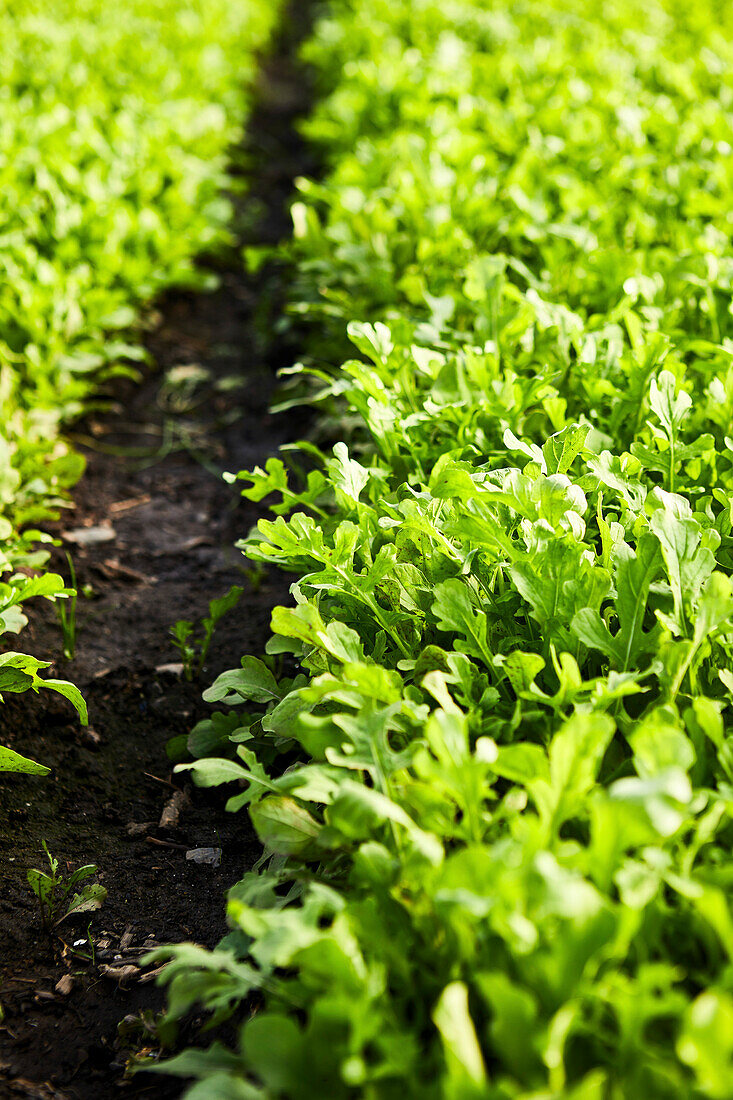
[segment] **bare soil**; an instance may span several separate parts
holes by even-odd
[[[2,742],[53,767],[49,778],[0,777],[0,1097],[101,1100],[111,1097],[179,1097],[181,1083],[149,1075],[125,1076],[126,1060],[145,1040],[145,1029],[135,1023],[161,1009],[163,993],[143,970],[128,970],[149,946],[190,940],[213,946],[224,932],[224,892],[260,854],[245,815],[226,815],[218,792],[199,791],[173,772],[165,745],[211,710],[201,700],[201,689],[242,654],[262,652],[273,605],[287,599],[287,579],[273,574],[253,579],[233,544],[257,520],[257,511],[221,480],[221,471],[261,465],[285,437],[300,434],[297,421],[276,422],[268,411],[276,370],[294,359],[293,333],[279,323],[288,272],[270,263],[255,277],[245,275],[235,248],[219,271],[221,288],[211,295],[169,294],[148,318],[146,339],[153,365],[141,383],[115,385],[108,412],[88,418],[74,433],[87,457],[87,471],[55,532],[104,527],[111,537],[97,544],[70,543],[80,589],[77,652],[72,662],[62,659],[62,636],[50,604],[37,609],[20,647],[53,663],[52,674],[77,682],[89,703],[90,729],[81,729],[66,701],[55,697],[9,698],[0,710]],[[244,145],[233,155],[249,191],[237,207],[239,243],[270,244],[288,235],[287,202],[295,176],[313,171],[294,125],[309,103],[308,78],[294,61],[297,41],[305,31],[308,5],[295,5],[271,56],[264,61],[256,106]],[[44,863],[43,839],[64,870],[94,862],[109,896],[99,913],[64,921],[52,936],[44,932],[25,872]],[[234,583],[245,587],[243,599],[218,628],[202,680],[190,684],[173,666],[180,660],[167,632],[176,619],[198,619]],[[188,849],[221,848],[221,866],[200,865],[185,858]],[[177,789],[185,793],[177,823],[160,828],[161,813]],[[192,389],[170,385],[175,376],[201,377]],[[59,549],[56,564],[63,573],[67,564]]]

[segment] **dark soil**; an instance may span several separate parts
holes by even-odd
[[[173,774],[165,744],[211,710],[200,699],[202,687],[243,653],[263,651],[272,606],[288,598],[286,577],[253,578],[233,544],[258,517],[220,477],[221,471],[260,465],[298,425],[276,423],[268,412],[276,369],[293,360],[292,336],[276,335],[288,271],[270,264],[254,278],[244,275],[235,249],[218,291],[210,295],[172,294],[158,304],[146,338],[154,365],[141,383],[116,386],[109,411],[78,426],[89,467],[54,534],[88,528],[108,528],[109,540],[85,546],[70,541],[79,587],[90,586],[90,595],[79,598],[77,651],[73,662],[62,659],[62,636],[50,605],[38,609],[20,647],[53,663],[52,674],[78,683],[89,702],[90,729],[82,729],[61,697],[9,698],[0,711],[2,742],[53,767],[48,779],[4,776],[0,781],[0,1068],[0,1096],[104,1100],[108,1097],[180,1096],[181,1083],[148,1075],[123,1077],[126,1059],[141,1037],[119,1038],[119,1021],[161,1008],[164,993],[140,971],[120,972],[150,946],[190,940],[213,946],[224,932],[224,892],[260,854],[245,815],[226,816],[219,794],[190,788],[181,774]],[[257,102],[244,146],[234,154],[249,193],[237,206],[240,243],[272,243],[288,234],[287,202],[294,176],[313,170],[293,127],[308,103],[307,79],[293,59],[309,5],[295,3],[284,21],[288,29],[263,65]],[[43,931],[36,902],[26,883],[26,870],[44,865],[43,839],[64,872],[86,862],[96,864],[109,896],[99,913],[63,922],[52,936]],[[219,626],[201,681],[189,684],[172,665],[180,660],[167,632],[176,619],[196,619],[234,583],[245,587],[242,601]],[[161,829],[161,811],[177,789],[186,792],[178,823]],[[220,847],[221,866],[199,865],[185,858],[187,849]],[[170,384],[174,377],[201,377],[195,386]],[[65,974],[74,980],[70,993],[56,990]],[[57,568],[66,572],[65,558],[57,551]]]

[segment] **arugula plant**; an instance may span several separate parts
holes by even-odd
[[[720,674],[732,628],[733,594],[715,523],[680,496],[622,472],[623,463],[609,453],[593,454],[586,429],[570,425],[540,446],[505,430],[505,462],[477,464],[443,453],[423,484],[392,479],[379,439],[369,468],[337,444],[319,482],[311,475],[300,499],[289,487],[243,547],[248,556],[298,573],[295,607],[275,609],[269,665],[249,656],[205,692],[210,702],[235,708],[194,731],[201,758],[187,766],[202,784],[239,783],[228,808],[247,808],[269,856],[269,869],[247,875],[230,896],[230,956],[181,947],[166,974],[173,986],[169,1023],[202,999],[220,1020],[255,989],[267,994],[271,1016],[255,1017],[228,1072],[270,1084],[270,1066],[257,1052],[265,1042],[287,1042],[287,1077],[276,1076],[275,1095],[313,1095],[300,1082],[307,1058],[336,1095],[390,1081],[417,1080],[415,1095],[464,1071],[465,1048],[452,1052],[453,1030],[470,1037],[479,1087],[488,1087],[487,1059],[500,1064],[512,1096],[553,1084],[557,1095],[623,1079],[625,1089],[689,1089],[687,1061],[670,1048],[664,1021],[673,1014],[680,1044],[724,977],[731,940],[724,871],[715,858],[729,826],[726,791],[732,775],[722,717],[730,697]],[[519,1008],[537,1052],[533,1069],[506,1019]],[[345,1020],[343,1038],[323,1043],[319,1020],[337,1004]],[[306,676],[276,680],[272,662],[286,653],[297,659]],[[243,477],[257,494],[285,471],[272,467]],[[276,757],[296,748],[304,761],[281,772]],[[550,1071],[559,1020],[565,1027],[559,1065]],[[197,1066],[207,1081],[211,1063],[186,1060],[168,1068]],[[293,1004],[305,1015],[305,1028],[283,1017]],[[647,1017],[628,1016],[646,989]],[[434,1008],[418,1026],[417,1004]],[[678,931],[673,946],[664,931],[670,920]],[[662,371],[650,394],[670,384]],[[333,963],[345,951],[343,976]],[[650,1056],[650,1033],[661,1035]]]
[[[55,602],[73,596],[73,590],[67,589],[62,578],[58,574],[44,573],[33,576],[17,571],[21,566],[37,569],[45,563],[46,553],[18,553],[19,547],[9,543],[4,551],[0,542],[0,638],[7,634],[19,634],[27,622],[23,607],[28,600],[41,597]],[[78,689],[68,681],[43,677],[39,673],[50,666],[50,662],[44,662],[24,653],[11,650],[0,653],[0,704],[5,693],[17,694],[29,691],[52,690],[62,695],[72,703],[83,725],[87,725],[88,719],[86,703]],[[40,775],[48,774],[50,769],[27,758],[7,747],[0,746],[0,772],[21,772]],[[0,535],[4,534],[10,542],[10,525],[3,526],[0,519]],[[27,545],[38,536],[35,531],[25,535],[23,542]]]
[[[0,79],[3,122],[0,221],[3,227],[0,298],[0,636],[19,633],[26,622],[24,603],[37,596],[57,600],[67,656],[74,653],[75,592],[48,570],[47,538],[37,528],[68,506],[68,492],[83,472],[84,461],[61,436],[63,427],[80,416],[103,384],[114,375],[136,375],[146,358],[138,330],[142,307],[169,286],[206,290],[215,280],[195,263],[196,257],[230,244],[231,203],[223,197],[228,153],[251,97],[258,55],[274,23],[278,5],[255,0],[239,6],[226,0],[192,0],[183,11],[169,0],[128,0],[118,12],[98,0],[62,0],[46,10],[31,0],[0,4],[0,27],[5,61]],[[16,652],[0,654],[0,693],[44,687],[66,693],[83,716],[81,698],[70,685],[37,676],[44,663]],[[0,769],[44,771],[7,749],[1,749]]]
[[[169,990],[165,1039],[192,1009],[206,1008],[212,1024],[247,1015],[234,1043],[185,1052],[155,1068],[195,1079],[189,1097],[338,1098],[411,1096],[439,1100],[627,1097],[722,1098],[733,1093],[731,843],[733,656],[730,269],[726,193],[730,144],[730,13],[709,2],[689,11],[668,0],[638,8],[619,0],[601,15],[590,0],[500,3],[334,0],[305,51],[328,93],[305,129],[330,163],[324,182],[301,181],[290,253],[299,266],[293,309],[314,319],[313,340],[282,404],[311,401],[321,413],[316,436],[231,479],[273,512],[240,545],[249,561],[275,565],[293,576],[292,606],[275,608],[267,651],[222,674],[204,695],[218,710],[190,733],[187,769],[202,786],[226,786],[231,812],[246,812],[263,845],[263,858],[228,894],[229,934],[214,952],[189,944],[157,952]]]

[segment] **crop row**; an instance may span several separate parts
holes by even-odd
[[[293,606],[275,608],[268,653],[221,675],[204,696],[221,708],[191,734],[192,774],[204,786],[238,782],[228,808],[248,811],[266,854],[229,894],[230,934],[215,953],[188,944],[168,952],[169,1003],[164,1038],[194,1004],[208,1008],[215,1023],[256,1005],[233,1050],[216,1043],[160,1067],[199,1078],[190,1099],[439,1097],[443,1100],[730,1096],[733,1092],[733,920],[730,912],[733,758],[729,728],[733,686],[731,279],[732,18],[724,4],[576,0],[333,0],[306,50],[328,93],[306,129],[330,163],[324,183],[303,181],[294,212],[298,312],[314,317],[314,361],[294,373],[302,396],[320,409],[320,436],[239,477],[250,500],[270,500],[273,514],[241,543],[247,557],[294,573]],[[337,364],[345,326],[359,355]]]
[[[227,241],[230,204],[222,195],[229,145],[237,138],[255,65],[255,53],[267,36],[278,6],[257,0],[234,6],[226,0],[195,0],[183,6],[170,0],[128,0],[120,7],[95,0],[59,0],[52,8],[27,0],[11,3],[0,3],[3,70],[0,79],[0,606],[0,636],[19,633],[27,621],[22,607],[31,598],[65,599],[71,594],[60,575],[46,571],[49,539],[35,528],[57,515],[67,491],[83,471],[83,460],[60,439],[60,428],[79,416],[98,387],[113,375],[133,372],[146,355],[134,330],[141,308],[166,286],[202,287],[212,278],[193,266],[194,257]],[[85,720],[84,701],[70,684],[40,677],[47,664],[20,652],[0,654],[0,694],[49,687],[69,697]],[[46,770],[1,746],[0,770]]]

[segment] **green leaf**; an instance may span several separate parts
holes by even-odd
[[[51,769],[35,762],[6,747],[0,746],[0,771],[5,772],[16,772],[40,775],[46,775],[50,773]]]
[[[539,655],[532,653],[527,653],[515,650],[505,659],[503,667],[516,694],[521,695],[529,691],[539,673],[545,666],[545,662]]]
[[[250,816],[261,842],[274,852],[285,855],[305,855],[320,834],[321,826],[307,811],[291,798],[281,796],[271,795],[250,808]]]
[[[350,840],[364,840],[377,837],[384,827],[393,824],[401,827],[417,853],[433,865],[439,864],[443,857],[443,849],[437,838],[420,828],[404,808],[381,792],[349,780],[341,781],[338,794],[333,798],[326,812],[326,822]]]
[[[694,640],[698,645],[706,639],[711,637],[721,626],[729,621],[733,615],[733,582],[731,578],[715,570],[708,578],[703,589],[696,611],[694,626]]]
[[[334,459],[329,462],[328,466],[331,480],[335,487],[341,490],[353,503],[357,505],[361,493],[369,481],[370,472],[356,461],[350,458],[347,446],[343,443],[337,443],[333,449]]]
[[[658,417],[669,437],[674,438],[681,424],[688,414],[693,402],[689,394],[683,390],[676,393],[676,379],[670,371],[664,370],[659,374],[658,379],[652,379],[650,387],[650,403],[652,410]]]
[[[576,457],[582,450],[589,431],[589,425],[569,425],[548,439],[543,446],[542,450],[547,474],[566,474]]]
[[[544,749],[537,745],[529,743],[517,743],[499,747],[497,759],[492,765],[493,770],[499,775],[525,786],[538,779],[549,782],[550,776],[548,759]]]
[[[634,753],[634,761],[638,774],[643,778],[650,778],[664,773],[669,769],[676,767],[688,772],[695,763],[695,751],[691,742],[681,727],[675,711],[669,705],[653,709],[631,732],[628,739]]]
[[[52,679],[38,679],[38,685],[48,690],[51,690],[60,694],[70,701],[78,713],[81,724],[85,726],[88,724],[88,714],[86,702],[78,688],[73,684],[67,681]]]
[[[34,683],[34,676],[26,672],[19,668],[7,667],[0,667],[0,692],[22,693],[32,687]]]
[[[351,321],[348,326],[348,336],[364,355],[376,362],[387,359],[391,353],[394,346],[392,342],[390,330],[385,324],[378,322],[374,325]]]
[[[275,677],[263,662],[252,656],[244,656],[241,662],[241,668],[229,670],[218,676],[213,685],[204,691],[203,696],[204,700],[210,703],[223,702],[228,705],[239,703],[243,700],[250,700],[260,703],[267,703],[281,698]]]
[[[491,1007],[492,1017],[490,1028],[494,1048],[501,1053],[501,1059],[519,1079],[526,1082],[537,1069],[539,1059],[532,1047],[532,1040],[537,1030],[538,1007],[534,996],[505,973],[498,970],[493,972],[483,972],[475,975],[476,982],[483,996]]]
[[[733,1092],[733,997],[725,990],[712,988],[701,993],[686,1011],[682,1031],[677,1041],[677,1051],[682,1061],[692,1069],[702,1094],[717,1100],[726,1100]]]
[[[466,585],[462,581],[452,578],[436,585],[433,612],[437,620],[438,629],[449,632],[455,632],[466,644],[466,652],[482,660],[489,666],[493,665],[493,658],[489,647],[487,618],[484,612],[474,607]]]
[[[614,732],[614,722],[607,714],[576,714],[565,723],[552,739],[549,750],[549,778],[538,777],[526,785],[537,805],[540,815],[555,831],[569,818],[581,812],[586,796],[594,786],[600,765]]]
[[[89,884],[72,897],[64,914],[56,923],[60,922],[72,916],[95,911],[102,906],[107,897],[107,889],[100,884]]]
[[[251,774],[237,762],[226,758],[207,757],[190,763],[177,764],[175,772],[192,771],[195,784],[204,787],[211,787],[241,780],[249,780]]]
[[[655,511],[650,520],[650,528],[659,540],[674,602],[674,615],[671,622],[678,635],[686,636],[688,611],[692,603],[696,601],[698,594],[714,569],[715,557],[709,549],[700,547],[701,533],[700,523],[695,518],[677,515],[670,505]]]
[[[654,645],[654,636],[644,637],[643,623],[650,586],[658,571],[661,563],[656,540],[643,534],[638,540],[635,553],[624,543],[617,544],[614,551],[614,568],[617,592],[616,605],[620,628],[615,640],[619,659],[619,671],[625,671],[637,664],[641,655]]]
[[[252,1071],[267,1087],[277,1094],[298,1091],[304,1075],[308,1073],[308,1056],[305,1041],[295,1021],[287,1016],[270,1013],[258,1013],[243,1026],[241,1039],[243,1055]]]
[[[469,1008],[467,986],[463,983],[455,980],[444,988],[433,1010],[433,1020],[440,1034],[447,1067],[448,1079],[453,1087],[452,1095],[469,1098],[485,1096],[486,1072],[479,1042]]]

